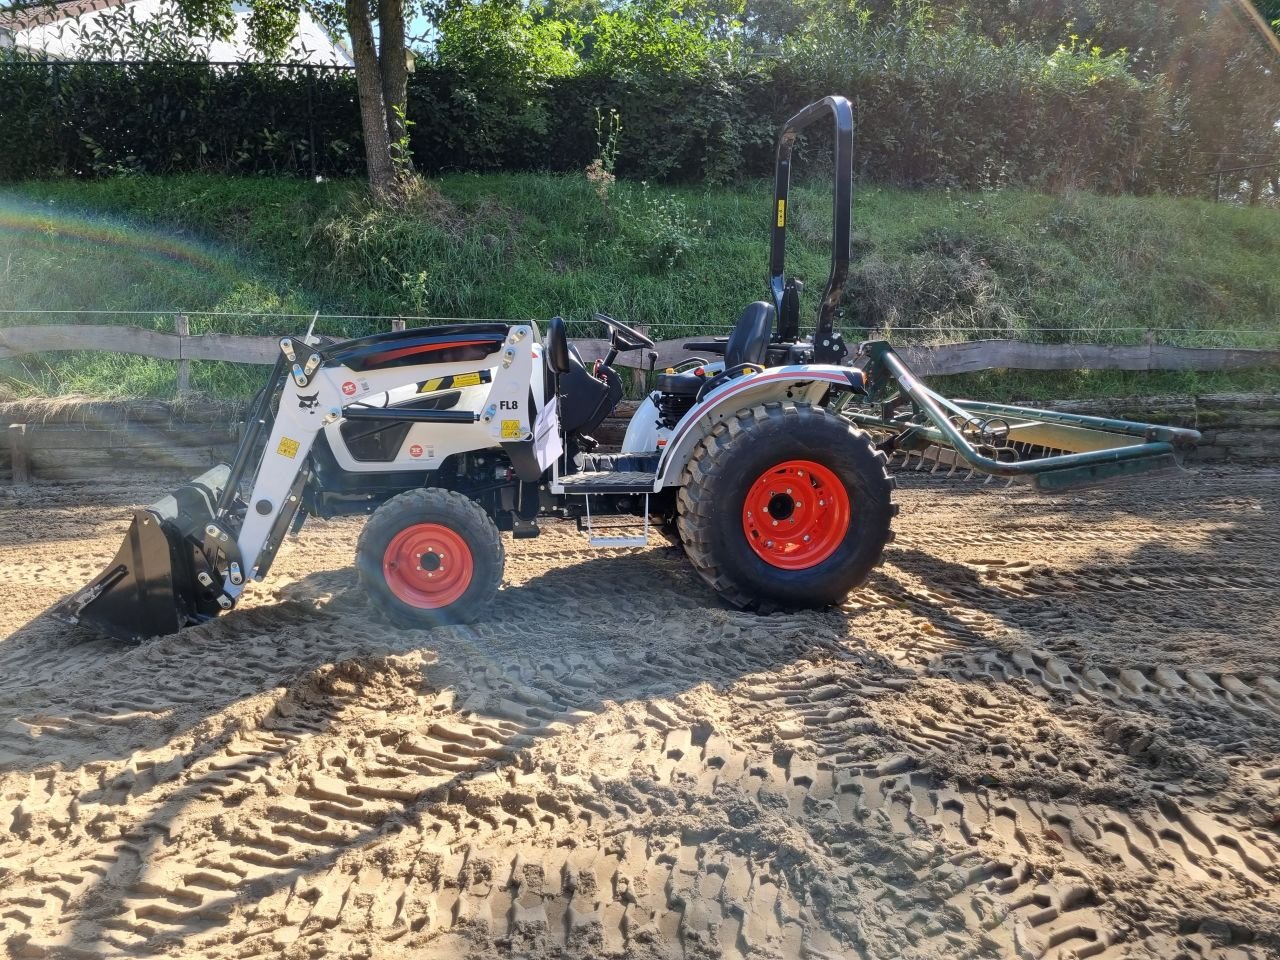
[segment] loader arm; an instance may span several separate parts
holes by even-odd
[[[51,610],[53,617],[132,642],[174,631],[232,608],[250,580],[262,580],[304,503],[304,491],[316,479],[312,451],[322,430],[338,430],[346,420],[411,424],[393,460],[355,465],[370,472],[397,470],[426,479],[453,452],[509,448],[532,443],[533,405],[543,393],[533,389],[537,331],[532,325],[478,324],[404,331],[315,348],[299,338],[281,337],[279,359],[253,411],[232,463],[219,465],[148,507],[139,509],[115,559],[98,578]],[[397,391],[412,397],[445,383],[464,382],[470,403],[450,409],[426,409],[393,404]],[[419,442],[415,430],[425,430],[438,440]]]
[[[249,493],[246,512],[235,543],[245,563],[239,583],[229,570],[222,589],[236,599],[248,579],[263,579],[300,505],[310,452],[319,433],[342,419],[431,425],[433,432],[446,435],[427,457],[427,445],[406,440],[403,454],[390,463],[376,465],[382,471],[393,465],[426,470],[439,465],[449,451],[483,449],[530,440],[533,411],[529,410],[535,339],[529,326],[516,325],[497,338],[468,333],[435,342],[400,346],[376,337],[368,344],[357,341],[336,345],[323,353],[311,376],[305,376],[306,365],[289,360],[293,370],[281,389],[279,406]],[[485,373],[488,378],[477,384],[488,391],[476,408],[441,410],[409,410],[370,404],[370,399],[388,396],[399,388]],[[287,337],[281,340],[282,355],[299,357],[306,345]],[[395,361],[442,354],[463,356],[427,365]],[[377,366],[379,355],[392,366]]]

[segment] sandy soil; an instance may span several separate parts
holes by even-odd
[[[349,564],[359,522],[309,525],[281,558],[274,578],[228,617],[134,649],[94,639],[41,618],[43,609],[94,575],[118,545],[132,505],[161,493],[151,485],[47,487],[0,499],[0,952],[13,956],[360,957],[1280,957],[1280,567],[1280,471],[1204,470],[1189,477],[1050,500],[1025,491],[905,474],[897,539],[877,574],[839,610],[760,617],[724,610],[673,547],[594,553],[567,526],[510,547],[506,582],[491,620],[474,628],[405,633],[381,625],[356,587]]]

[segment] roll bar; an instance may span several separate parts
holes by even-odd
[[[829,96],[804,108],[785,123],[778,139],[770,259],[770,288],[779,320],[778,335],[784,343],[798,340],[798,285],[785,279],[785,244],[792,151],[799,132],[829,113],[833,118],[835,135],[831,271],[819,306],[814,336],[815,360],[819,363],[836,363],[848,352],[834,330],[835,315],[848,273],[852,195],[852,167],[854,128],[852,107],[848,99],[838,96]]]

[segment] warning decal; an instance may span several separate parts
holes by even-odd
[[[779,229],[785,226],[785,213],[786,201],[780,198],[777,203],[777,216],[776,225]]]
[[[347,396],[353,396],[356,392],[357,388],[355,383],[352,381],[345,381],[341,387],[343,394]]]
[[[505,419],[501,421],[501,438],[505,440],[518,440],[523,438],[524,434],[522,423],[519,419]]]
[[[419,458],[423,455],[423,447],[417,444],[413,444],[409,449],[410,457]]]
[[[287,437],[282,437],[277,449],[277,454],[287,457],[291,459],[296,458],[300,445],[298,441]]]
[[[457,374],[435,378],[425,381],[419,387],[419,393],[429,393],[447,389],[468,387],[490,382],[491,376],[487,370],[461,374]]]

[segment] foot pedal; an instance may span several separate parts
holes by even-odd
[[[541,531],[535,520],[528,520],[517,517],[513,517],[512,535],[515,540],[531,539],[539,536]]]

